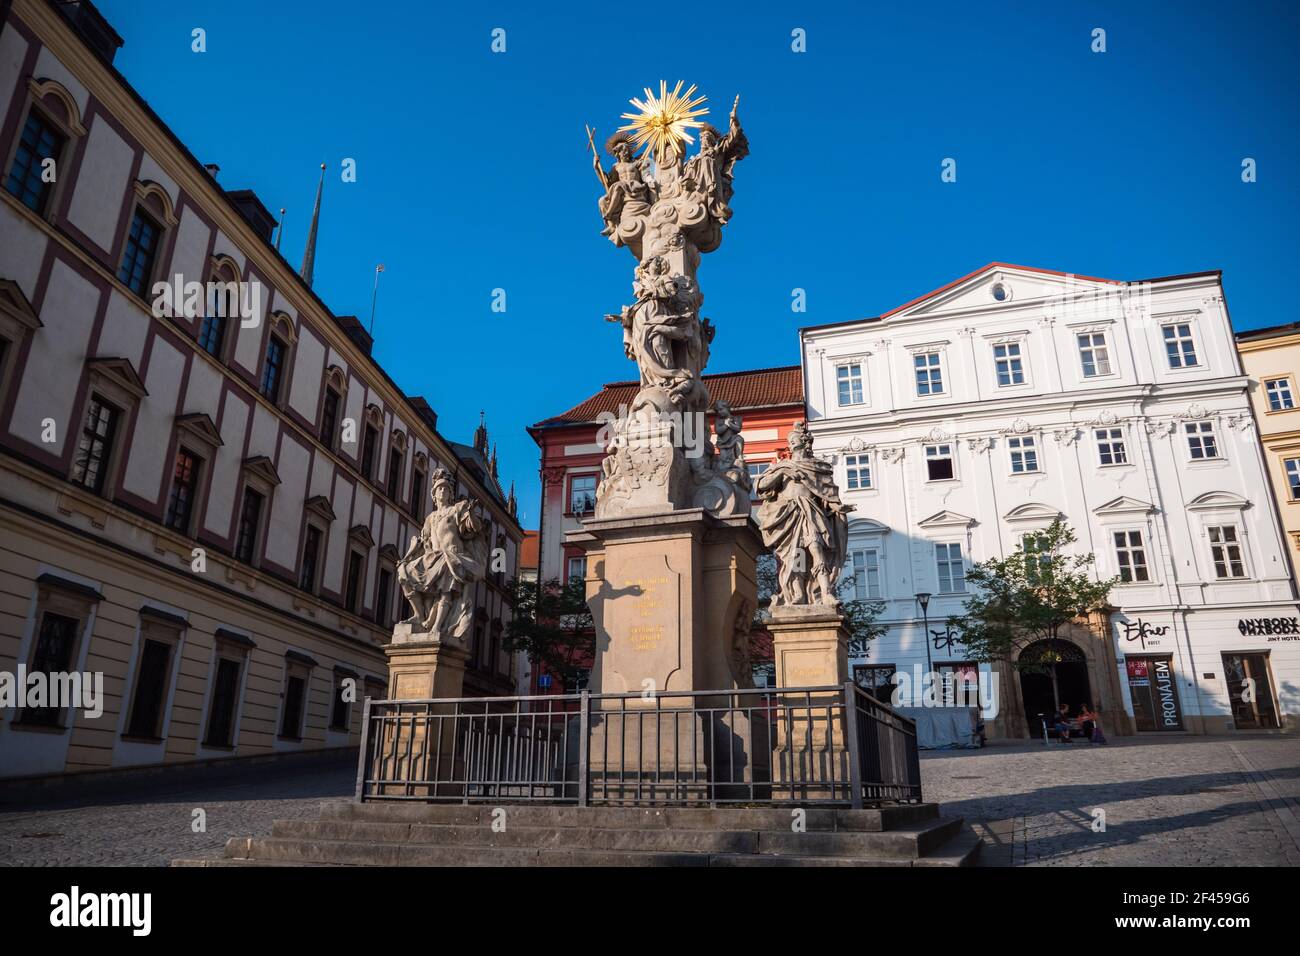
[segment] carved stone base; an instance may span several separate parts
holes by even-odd
[[[747,516],[718,518],[700,508],[644,516],[588,520],[581,531],[566,535],[566,543],[581,547],[588,555],[587,593],[597,637],[597,654],[590,684],[602,693],[640,693],[648,688],[661,695],[677,690],[707,690],[751,686],[747,660],[736,654],[737,644],[747,639],[748,626],[738,635],[737,622],[754,612],[757,590],[754,566],[762,545],[756,528]],[[653,700],[629,699],[628,707],[653,707]]]
[[[389,689],[391,700],[416,700],[436,698],[456,698],[462,695],[464,673],[468,655],[464,649],[446,642],[428,640],[428,635],[411,634],[408,627],[404,635],[401,631],[403,624],[398,623],[393,642],[383,648],[389,660]]]
[[[777,686],[784,687],[842,685],[848,678],[847,647],[850,636],[843,613],[825,606],[781,606],[772,612],[766,628],[772,634]]]

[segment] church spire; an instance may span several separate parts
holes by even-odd
[[[306,246],[300,271],[300,275],[310,288],[313,283],[313,276],[316,245],[325,171],[326,165],[322,163],[320,167],[321,173]]]
[[[489,463],[489,469],[491,476],[495,481],[499,479],[498,470],[498,465],[497,448],[495,443],[493,443]]]
[[[489,448],[488,439],[488,434],[485,423],[485,411],[480,411],[480,423],[475,431],[474,436],[473,446],[485,459],[488,455]]]
[[[517,518],[518,504],[516,494],[514,480],[510,485],[507,501],[507,508],[511,517]]]

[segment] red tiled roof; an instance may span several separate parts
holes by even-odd
[[[776,406],[803,406],[804,400],[800,365],[704,375],[702,379],[713,399],[727,402],[733,410],[738,411]],[[607,383],[602,390],[567,411],[538,423],[535,428],[594,422],[603,411],[617,416],[620,406],[630,406],[639,388],[636,381]]]

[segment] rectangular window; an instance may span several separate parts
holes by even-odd
[[[118,279],[137,295],[143,297],[152,275],[162,229],[142,209],[136,208],[132,222],[118,275]]]
[[[261,393],[273,403],[278,403],[283,375],[283,368],[287,350],[285,343],[277,335],[271,335],[268,341],[267,350],[261,385]]]
[[[914,367],[917,393],[918,397],[943,393],[941,357],[938,352],[914,354]]]
[[[1078,333],[1077,339],[1083,375],[1088,378],[1109,375],[1112,371],[1105,333]]]
[[[375,621],[381,626],[386,627],[390,624],[389,615],[389,607],[392,590],[392,575],[388,569],[381,569],[378,574],[378,581],[375,602]]]
[[[965,592],[965,572],[960,543],[936,543],[936,556],[938,579],[938,588],[941,593]]]
[[[161,731],[161,720],[170,678],[172,645],[167,642],[144,639],[127,732],[129,736],[143,738],[159,738]]]
[[[338,425],[338,413],[340,401],[340,394],[332,388],[327,388],[323,400],[321,422],[319,437],[321,444],[334,451]]]
[[[1099,457],[1099,463],[1103,466],[1128,464],[1123,428],[1101,428],[1094,431]]]
[[[344,682],[346,675],[336,672],[334,676],[332,708],[331,709],[330,728],[339,731],[347,731],[350,726],[350,703],[344,695]]]
[[[299,583],[300,588],[311,593],[315,593],[317,576],[317,568],[319,561],[322,536],[320,530],[313,525],[308,525],[305,536]]]
[[[1042,582],[1052,563],[1053,556],[1049,549],[1046,537],[1040,533],[1031,532],[1023,535],[1021,539],[1021,549],[1026,558],[1025,565],[1026,579],[1032,584],[1037,584]]]
[[[855,600],[865,600],[878,599],[882,596],[881,585],[880,558],[879,549],[871,548],[851,551]]]
[[[163,522],[169,527],[183,534],[189,533],[195,497],[197,492],[201,460],[189,450],[183,447],[178,450],[174,467],[172,486]]]
[[[304,709],[306,685],[305,677],[291,673],[287,678],[284,694],[284,706],[280,730],[280,737],[292,740],[301,740],[302,717]]]
[[[420,515],[425,495],[425,472],[417,467],[413,471],[411,495],[410,500],[410,509],[413,514]]]
[[[205,316],[201,327],[198,341],[201,348],[213,356],[220,357],[225,328],[225,317],[214,313]]]
[[[349,555],[345,588],[344,602],[346,610],[352,613],[357,613],[364,566],[364,558],[359,552],[351,551]]]
[[[389,498],[399,502],[402,483],[403,457],[401,451],[396,448],[390,448],[389,455],[389,463],[386,490]]]
[[[1191,325],[1187,323],[1174,323],[1163,326],[1163,337],[1170,369],[1193,367],[1198,365]]]
[[[583,556],[575,556],[568,558],[566,572],[566,582],[574,580],[585,580],[587,569],[587,559],[584,554]]]
[[[870,489],[872,485],[870,454],[857,454],[855,455],[846,455],[846,489],[855,490]]]
[[[236,560],[251,564],[254,560],[264,500],[262,494],[250,488],[246,488],[241,509],[235,551]]]
[[[925,459],[927,471],[927,480],[931,481],[952,480],[955,476],[955,469],[951,444],[946,444],[925,445]]]
[[[44,214],[55,185],[55,181],[46,181],[44,161],[50,158],[57,163],[66,138],[36,110],[32,108],[27,117],[6,182],[6,190],[38,214]]]
[[[770,462],[752,462],[746,465],[747,471],[752,481],[756,479],[768,470],[770,466]]]
[[[362,475],[369,480],[373,478],[377,448],[378,432],[374,426],[366,425],[364,433],[360,466]]]
[[[241,665],[239,661],[224,657],[218,659],[205,746],[220,747],[227,747],[231,746],[238,700]]]
[[[837,366],[836,372],[838,395],[838,405],[843,406],[859,405],[864,403],[864,392],[861,365],[857,363],[850,363]]]
[[[1264,385],[1270,411],[1281,411],[1293,409],[1295,405],[1290,378],[1265,379]]]
[[[92,395],[88,407],[85,421],[74,458],[71,481],[97,494],[103,491],[120,413],[117,409],[100,399],[98,395]]]
[[[1289,490],[1292,500],[1300,500],[1300,458],[1294,458],[1284,460],[1284,467]]]
[[[50,675],[71,672],[73,665],[73,656],[76,646],[81,622],[75,618],[47,611],[42,615],[29,672],[45,674],[48,682]],[[57,727],[62,727],[64,706],[36,706],[20,708],[15,718],[16,722],[31,725]]]
[[[1150,578],[1142,534],[1139,530],[1112,532],[1121,582],[1126,583],[1148,582]]]
[[[1010,454],[1012,472],[1016,474],[1039,472],[1036,443],[1036,439],[1031,436],[1014,436],[1008,438],[1008,446]]]
[[[570,484],[570,514],[584,514],[594,511],[597,481],[596,476],[591,475],[573,477]]]
[[[1024,384],[1025,377],[1020,343],[995,344],[993,350],[994,354],[997,383],[999,387],[1005,387]]]
[[[1216,459],[1220,457],[1214,427],[1211,422],[1185,422],[1184,427],[1192,460],[1201,460]]]
[[[853,665],[853,678],[856,684],[869,694],[882,703],[890,703],[894,687],[894,676],[896,672],[896,665]]]
[[[1243,554],[1236,526],[1212,526],[1207,529],[1216,577],[1222,579],[1244,578],[1246,575]]]

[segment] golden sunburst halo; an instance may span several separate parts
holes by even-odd
[[[684,82],[679,80],[670,92],[665,81],[661,81],[657,97],[650,88],[644,88],[645,100],[633,98],[628,102],[640,112],[620,114],[622,118],[632,121],[618,130],[633,133],[633,147],[638,150],[644,148],[652,152],[656,160],[661,159],[671,146],[680,156],[684,154],[684,144],[695,142],[688,130],[703,126],[698,117],[708,114],[708,109],[700,106],[707,100],[705,96],[696,94],[696,86],[692,85],[683,93]]]

